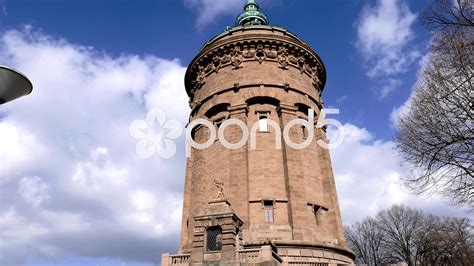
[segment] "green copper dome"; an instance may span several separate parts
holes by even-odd
[[[236,26],[257,25],[269,25],[267,16],[263,13],[259,11],[259,6],[256,2],[255,0],[248,0],[244,8],[244,12],[240,14],[237,18],[236,22]]]

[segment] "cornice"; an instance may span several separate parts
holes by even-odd
[[[197,114],[201,107],[207,102],[211,100],[221,94],[231,91],[253,88],[257,86],[263,86],[265,88],[277,88],[282,89],[286,91],[292,91],[302,95],[303,96],[307,97],[307,99],[313,102],[320,110],[323,108],[323,104],[316,99],[309,95],[304,93],[297,89],[292,87],[288,84],[246,84],[240,85],[223,89],[218,92],[209,95],[198,102],[190,101],[190,105],[191,111],[190,115],[192,117]]]
[[[282,69],[286,70],[290,67],[297,68],[304,74],[311,78],[316,89],[322,92],[326,81],[326,72],[324,64],[318,55],[308,46],[295,37],[275,34],[270,31],[265,33],[248,31],[250,32],[233,36],[230,33],[227,38],[220,38],[209,44],[196,56],[190,64],[186,72],[185,79],[186,90],[189,96],[193,95],[194,91],[202,87],[205,83],[205,79],[210,76],[218,73],[221,68],[227,67],[231,66],[234,70],[242,68],[242,62],[257,61],[261,64],[267,61],[277,62]]]

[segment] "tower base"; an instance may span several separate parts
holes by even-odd
[[[161,265],[164,266],[204,265],[267,265],[271,266],[275,265],[290,266],[294,265],[319,266],[353,265],[353,254],[349,251],[323,246],[316,246],[303,243],[296,245],[294,243],[290,246],[286,243],[269,243],[266,245],[262,245],[258,247],[252,246],[245,246],[240,250],[235,250],[235,259],[219,260],[219,257],[212,253],[204,254],[204,261],[191,261],[191,254],[179,254],[175,255],[167,254],[163,254]]]
[[[289,266],[295,265],[320,266],[353,265],[355,257],[352,251],[330,244],[316,244],[308,241],[288,240],[266,240],[255,242],[243,242],[241,233],[242,221],[226,199],[222,198],[210,201],[207,207],[198,215],[194,217],[193,240],[191,246],[180,251],[181,254],[172,255],[168,253],[163,254],[161,264],[163,266],[206,265],[242,265]]]

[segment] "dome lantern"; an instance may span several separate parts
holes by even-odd
[[[237,18],[236,22],[236,26],[258,25],[269,25],[267,16],[263,13],[259,11],[259,6],[256,2],[255,0],[248,0],[245,6],[244,7],[244,12],[241,13]]]

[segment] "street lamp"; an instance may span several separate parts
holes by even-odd
[[[18,71],[8,67],[0,65],[0,105],[18,98],[22,96],[30,94],[32,92],[33,86],[27,77]]]

